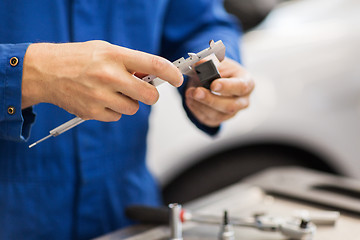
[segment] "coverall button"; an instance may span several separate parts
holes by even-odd
[[[9,106],[7,110],[8,114],[13,115],[15,112],[15,107],[11,106]]]
[[[17,57],[12,57],[10,60],[10,65],[14,67],[17,66],[19,61]]]

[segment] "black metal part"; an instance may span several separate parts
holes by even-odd
[[[306,229],[308,226],[310,221],[306,219],[301,219],[300,226],[301,229]]]
[[[224,214],[223,219],[224,217],[223,221],[223,225],[228,225],[229,223],[228,213],[225,209]]]
[[[212,82],[216,79],[221,78],[221,77],[213,61],[211,60],[210,60],[195,66],[195,70],[200,81],[202,86],[205,88],[210,89],[210,86]]]

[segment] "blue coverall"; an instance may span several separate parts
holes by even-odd
[[[34,0],[14,0],[0,2],[0,239],[88,239],[125,226],[131,223],[124,215],[124,209],[127,205],[136,203],[140,204],[155,205],[162,204],[156,183],[147,168],[145,160],[146,150],[146,138],[151,107],[143,104],[134,116],[123,116],[120,121],[108,123],[96,121],[88,121],[56,138],[50,139],[31,149],[27,148],[29,144],[47,135],[48,131],[74,117],[59,107],[45,103],[21,110],[21,91],[23,59],[29,43],[42,42],[78,42],[92,40],[103,40],[125,47],[163,56],[173,61],[189,52],[196,52],[208,47],[209,40],[223,40],[227,50],[227,56],[239,61],[239,31],[234,19],[225,12],[221,1],[215,0]],[[190,119],[201,129],[211,134],[215,134],[217,130],[202,125],[188,112]],[[11,57],[17,57],[19,61],[14,67],[10,63]]]

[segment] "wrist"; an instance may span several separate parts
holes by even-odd
[[[40,68],[39,64],[42,58],[40,49],[44,43],[40,43],[38,44],[33,44],[29,45],[24,57],[23,67],[22,84],[22,109],[24,109],[31,106],[45,101],[43,91],[44,78],[41,75],[39,69]]]

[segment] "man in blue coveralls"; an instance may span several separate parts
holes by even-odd
[[[200,129],[211,135],[216,134],[220,124],[248,105],[248,97],[253,88],[253,80],[244,77],[246,72],[239,63],[238,32],[235,20],[225,12],[221,0],[34,0],[2,1],[0,5],[0,198],[0,239],[88,239],[131,224],[124,214],[124,208],[130,204],[160,205],[161,201],[155,181],[149,173],[145,163],[146,141],[150,108],[158,99],[158,93],[155,87],[136,78],[133,73],[154,74],[180,89],[188,116]],[[187,87],[181,74],[170,62],[190,52],[197,52],[207,47],[210,39],[223,40],[227,50],[227,57],[218,68],[223,78],[214,81],[211,86],[216,95],[204,88]],[[88,121],[55,139],[48,140],[29,150],[29,144],[47,135],[50,130],[75,116],[99,121]]]

